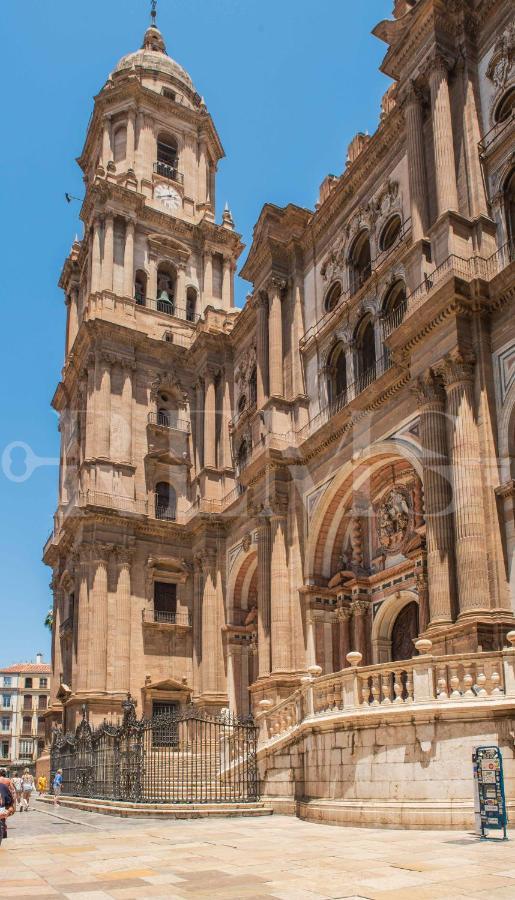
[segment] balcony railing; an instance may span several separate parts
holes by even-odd
[[[178,419],[165,412],[150,412],[148,415],[148,424],[172,430],[188,433],[190,432],[190,421],[186,419]]]
[[[303,721],[315,721],[319,717],[333,717],[344,720],[347,716],[354,721],[356,716],[384,715],[386,708],[390,714],[422,705],[432,706],[435,711],[445,706],[507,701],[512,705],[515,692],[515,654],[513,648],[495,652],[455,654],[448,656],[431,657],[431,642],[427,640],[424,654],[408,660],[362,667],[355,663],[339,672],[309,680],[291,696],[260,716],[260,745],[292,733]]]
[[[176,508],[163,504],[156,503],[154,508],[155,514],[155,518],[159,520],[165,521],[176,522],[177,518],[177,513]]]
[[[142,619],[145,624],[153,624],[174,625],[180,627],[192,627],[192,618],[191,613],[182,611],[178,612],[172,612],[146,609],[142,611]]]
[[[92,490],[79,493],[79,506],[97,506],[122,512],[126,512],[136,514],[146,514],[147,510],[147,505],[145,500],[139,500],[114,494]]]
[[[61,623],[59,632],[61,637],[65,637],[64,636],[69,633],[73,630],[73,618],[74,617],[70,616]]]
[[[232,418],[229,423],[232,428],[235,428],[240,421],[246,418],[252,414],[256,409],[257,404],[255,399],[253,399],[240,410],[238,410]]]
[[[143,307],[154,310],[172,318],[175,318],[194,324],[202,317],[189,308],[177,306],[174,300],[166,300],[162,298],[156,299],[151,299],[141,294],[137,294],[134,299],[136,306]]]
[[[156,161],[153,166],[153,170],[155,174],[173,181],[181,185],[184,183],[184,175],[177,170],[176,166],[160,161]]]
[[[495,144],[500,143],[503,138],[507,136],[510,129],[515,121],[515,109],[512,109],[511,113],[505,121],[497,123],[487,132],[478,144],[480,158],[484,159],[485,157]]]
[[[356,380],[330,402],[300,430],[295,433],[298,442],[304,440],[333,418],[375,381],[389,370],[393,364],[389,354],[385,352],[384,356],[377,360],[374,365],[358,376]]]
[[[371,271],[360,276],[353,275],[354,280],[351,288],[342,293],[335,307],[325,313],[305,332],[300,341],[300,349],[304,348],[308,342],[326,328],[332,320],[338,317],[347,302],[353,297],[361,292],[366,293],[369,283],[375,275],[380,273],[392,255],[398,250],[401,245],[411,235],[411,217],[404,222],[397,238],[393,245],[387,250],[379,252],[371,264]]]

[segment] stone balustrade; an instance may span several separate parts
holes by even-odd
[[[469,653],[435,657],[430,654],[431,642],[427,640],[417,641],[419,655],[409,660],[361,667],[361,653],[355,652],[348,654],[349,667],[339,672],[320,677],[318,666],[312,667],[300,688],[287,699],[273,707],[269,700],[262,700],[257,717],[260,727],[260,744],[267,743],[292,732],[304,722],[311,723],[318,718],[367,715],[377,709],[403,709],[431,705],[435,710],[444,704],[493,702],[511,698],[515,701],[515,632],[510,632],[508,636],[511,646],[501,651]]]

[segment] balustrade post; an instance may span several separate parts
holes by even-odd
[[[426,639],[420,639],[414,644],[420,655],[414,658],[414,663],[412,672],[413,682],[413,699],[417,702],[425,702],[434,700],[435,696],[434,675],[434,668],[431,654],[432,642]]]

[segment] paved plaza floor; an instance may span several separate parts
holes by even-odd
[[[369,898],[373,900],[450,900],[456,898],[515,899],[515,841],[496,844],[479,842],[474,836],[460,832],[431,832],[344,828],[306,823],[293,818],[276,816],[258,819],[189,820],[185,821],[125,820],[62,808],[56,811],[36,802],[34,810],[11,818],[9,838],[0,847],[0,898],[69,898],[73,900],[97,900],[143,898],[230,898],[250,900],[321,900],[325,898]]]

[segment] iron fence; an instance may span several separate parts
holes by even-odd
[[[136,802],[199,803],[225,803],[257,800],[259,795],[256,760],[257,728],[251,718],[239,719],[224,711],[219,715],[213,715],[194,706],[173,709],[150,719],[136,717],[134,702],[130,696],[125,700],[123,720],[120,724],[104,722],[94,729],[89,722],[87,708],[83,706],[83,716],[74,734],[64,734],[59,728],[54,731],[51,750],[51,776],[60,768],[63,775],[62,791],[65,795]]]

